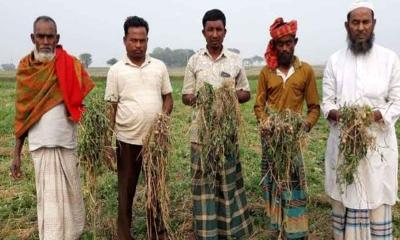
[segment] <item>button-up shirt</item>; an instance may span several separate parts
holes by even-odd
[[[214,60],[206,49],[201,49],[189,59],[185,72],[182,94],[196,94],[201,87],[206,82],[212,85],[216,89],[221,87],[224,80],[230,78],[235,80],[235,88],[238,90],[250,91],[249,83],[243,66],[242,61],[238,54],[232,52],[224,48],[219,56]],[[190,132],[191,142],[198,143],[198,136],[197,131],[198,127],[197,123],[198,113],[196,109],[194,109],[192,117],[192,123]]]
[[[292,66],[294,71],[291,75],[288,73],[286,82],[276,69],[272,69],[266,66],[262,70],[259,77],[256,100],[254,108],[256,116],[259,121],[265,120],[269,117],[265,110],[266,105],[274,110],[281,111],[285,109],[289,109],[293,111],[301,113],[302,111],[304,100],[307,105],[307,116],[305,121],[309,123],[312,128],[318,120],[320,113],[319,98],[317,90],[315,76],[312,68],[309,64],[302,62],[296,57]]]

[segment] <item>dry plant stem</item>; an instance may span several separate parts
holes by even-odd
[[[261,123],[260,126],[261,135],[264,145],[262,146],[270,159],[267,174],[262,179],[261,184],[266,177],[270,177],[274,183],[275,188],[273,191],[273,195],[278,196],[284,191],[290,191],[292,188],[292,176],[297,175],[302,176],[299,172],[303,165],[302,150],[302,146],[306,136],[303,127],[304,122],[301,115],[288,109],[281,112],[276,111],[271,109],[267,109],[268,115],[268,120]]]
[[[105,164],[104,153],[104,149],[111,146],[105,146],[105,139],[112,136],[108,136],[112,132],[109,128],[109,120],[107,116],[106,109],[102,96],[93,94],[86,99],[86,111],[80,123],[79,130],[79,136],[78,153],[85,169],[84,173],[85,184],[88,191],[84,191],[85,196],[89,199],[87,206],[88,210],[87,215],[94,238],[96,238],[97,217],[99,213],[99,205],[97,199],[97,182],[96,178],[97,172],[101,165],[101,164]]]
[[[166,179],[167,176],[166,171],[168,160],[168,154],[171,148],[170,123],[170,118],[166,115],[160,113],[149,131],[143,143],[143,153],[144,173],[146,185],[146,209],[148,218],[147,225],[147,239],[160,239],[159,232],[163,231],[171,239],[175,238],[169,226],[169,194]]]

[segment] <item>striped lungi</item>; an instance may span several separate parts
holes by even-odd
[[[192,177],[193,217],[194,230],[197,240],[204,239],[209,240],[228,239],[228,237],[235,239],[247,239],[253,230],[252,222],[247,205],[244,187],[241,167],[238,150],[236,152],[227,154],[223,168],[218,172],[216,177],[212,179],[206,176],[201,169],[200,156],[201,146],[193,143],[191,148],[192,168]]]
[[[38,220],[39,236],[41,240],[52,240],[56,239],[65,240],[72,240],[79,239],[83,231],[85,219],[85,212],[83,199],[81,191],[80,175],[79,170],[79,161],[75,150],[63,148],[41,148],[30,153],[33,159],[35,171],[37,198],[37,206]]]
[[[290,190],[287,186],[278,191],[277,183],[274,181],[273,172],[273,161],[267,152],[267,147],[263,141],[261,169],[263,179],[262,183],[263,195],[265,202],[265,210],[268,220],[267,228],[273,232],[273,235],[279,236],[285,239],[304,239],[308,234],[308,225],[306,189],[303,158],[300,155],[295,161],[298,165],[295,173],[292,173],[290,181],[291,183]]]
[[[334,239],[339,240],[393,240],[392,229],[392,207],[389,205],[382,205],[375,209],[352,209],[344,207],[342,203],[332,199],[332,224]]]

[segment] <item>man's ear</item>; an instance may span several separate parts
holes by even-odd
[[[31,39],[33,44],[35,44],[35,38],[34,33],[31,33],[30,36]]]
[[[296,36],[294,40],[295,46],[297,44],[298,40],[298,38]]]
[[[58,44],[60,39],[60,34],[56,34],[56,44]]]

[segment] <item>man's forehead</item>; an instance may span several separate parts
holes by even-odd
[[[56,27],[54,23],[52,21],[48,20],[40,20],[36,22],[34,28],[35,33],[42,32],[51,32],[56,33]]]
[[[221,20],[209,20],[207,21],[206,22],[205,27],[224,27],[223,25],[223,21]]]
[[[127,35],[133,34],[137,35],[138,34],[143,35],[147,35],[147,31],[145,27],[143,26],[132,26],[128,28]]]
[[[286,35],[275,40],[277,42],[283,42],[295,39],[295,36],[291,34],[287,34],[289,35]]]
[[[350,19],[354,18],[355,17],[372,17],[372,10],[368,8],[364,7],[359,7],[361,8],[354,9],[354,10],[350,12]]]

